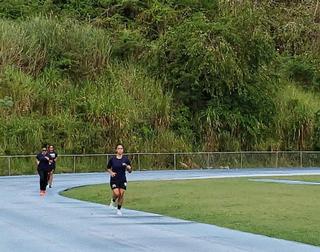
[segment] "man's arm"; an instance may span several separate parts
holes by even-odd
[[[126,169],[130,174],[132,172],[132,168],[131,165],[130,160],[127,160],[127,163],[123,163],[123,164],[126,168]]]
[[[131,165],[127,165],[127,167],[126,168],[129,173],[133,172],[132,171],[132,166]]]
[[[113,177],[117,174],[116,173],[112,171],[112,163],[111,159],[110,159],[107,164],[107,168],[106,171],[111,175],[109,176]]]
[[[37,155],[36,158],[36,162],[37,166],[38,166],[40,162],[39,155]]]
[[[111,177],[113,177],[117,174],[116,173],[112,171],[112,168],[107,168],[107,172],[109,173]]]

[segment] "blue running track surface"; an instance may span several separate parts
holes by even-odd
[[[103,183],[107,184],[109,179],[106,173],[93,173],[89,174],[63,174],[55,176],[54,187],[48,190],[45,197],[39,197],[39,176],[28,176],[0,177],[0,252],[81,252],[110,251],[114,252],[123,251],[171,251],[196,252],[204,251],[227,252],[262,251],[297,252],[320,251],[319,247],[232,230],[211,225],[187,221],[149,213],[123,209],[123,216],[117,216],[113,210],[104,205],[79,201],[60,196],[59,192],[68,188],[84,185]],[[210,169],[183,171],[147,171],[135,172],[128,175],[128,181],[157,180],[190,179],[233,177],[250,177],[280,175],[313,175],[320,174],[320,169],[311,168],[309,169],[250,169],[220,170]]]

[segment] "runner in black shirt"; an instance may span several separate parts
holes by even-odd
[[[115,207],[116,205],[116,200],[117,202],[117,214],[122,216],[121,209],[124,198],[125,191],[127,186],[126,172],[127,170],[130,174],[132,170],[132,169],[130,160],[125,156],[123,156],[124,149],[122,144],[118,144],[116,148],[116,155],[111,158],[108,162],[107,166],[107,170],[110,175],[110,186],[112,190],[112,197],[110,205],[110,207]]]
[[[47,151],[48,150],[44,147],[40,153],[36,156],[37,166],[38,173],[40,177],[40,195],[43,196],[45,195],[48,181],[49,163],[49,157]]]
[[[49,187],[50,189],[52,186],[54,173],[56,168],[56,163],[58,155],[56,151],[54,149],[53,145],[50,145],[48,149],[48,154],[50,159],[49,162],[49,177],[48,181]]]

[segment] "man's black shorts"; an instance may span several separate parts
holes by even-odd
[[[120,188],[126,190],[127,186],[127,182],[125,181],[110,181],[110,186],[112,190],[116,188]]]

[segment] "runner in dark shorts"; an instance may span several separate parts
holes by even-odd
[[[50,159],[49,162],[49,177],[48,181],[49,187],[50,189],[52,186],[54,174],[56,167],[56,163],[58,155],[56,151],[54,150],[54,146],[52,145],[50,145],[48,149],[48,154]]]
[[[112,192],[112,197],[110,205],[111,208],[115,208],[117,204],[117,215],[122,215],[121,210],[124,198],[125,191],[127,187],[126,170],[130,173],[132,172],[131,161],[125,156],[123,156],[124,148],[122,144],[118,144],[116,148],[116,155],[110,158],[107,165],[107,171],[110,175],[110,185]]]

